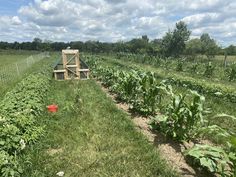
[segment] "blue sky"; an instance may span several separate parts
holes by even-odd
[[[83,41],[90,40],[108,41],[113,42],[122,40],[125,41],[146,34],[150,39],[161,38],[169,29],[173,29],[176,22],[181,20],[185,21],[192,32],[190,38],[197,38],[203,33],[209,33],[220,45],[225,46],[231,44],[236,45],[236,0],[184,0],[180,1],[172,0],[147,0],[143,1],[131,0],[38,0],[0,0],[0,41],[7,41],[11,42],[18,41],[32,41],[33,38],[38,37],[44,40],[61,41],[72,41],[79,40]]]
[[[0,15],[17,15],[17,12],[19,8],[23,5],[26,5],[31,2],[28,0],[0,0]]]

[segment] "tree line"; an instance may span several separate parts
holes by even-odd
[[[99,53],[125,52],[130,53],[134,53],[147,54],[156,56],[169,57],[177,57],[182,55],[186,55],[194,57],[200,54],[205,55],[210,59],[216,55],[236,55],[236,46],[232,45],[225,48],[220,47],[213,38],[212,39],[208,33],[204,33],[198,38],[190,39],[191,31],[187,27],[187,25],[181,21],[176,23],[175,27],[172,31],[170,30],[160,39],[149,40],[148,36],[144,35],[139,38],[135,38],[131,40],[126,42],[122,41],[114,42],[114,43],[95,41],[88,41],[84,42],[80,41],[64,42],[54,42],[47,40],[44,41],[39,38],[34,38],[32,42],[14,42],[12,43],[0,41],[0,49],[32,50],[47,51],[59,51],[68,47],[79,49],[84,52]]]

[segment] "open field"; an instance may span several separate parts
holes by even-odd
[[[47,58],[46,53],[45,55],[42,53],[34,51],[17,51],[14,53],[15,52],[11,50],[8,50],[4,51],[0,51],[0,64],[1,62],[0,69],[0,95],[2,95],[13,86],[23,78],[35,71],[36,71],[46,64],[52,63],[51,59],[54,58],[58,54],[54,53],[52,54],[52,58]]]
[[[24,51],[12,50],[0,50],[0,68],[4,66],[10,65],[20,61],[24,60],[31,55],[35,55],[41,53],[37,51],[26,51],[22,50]]]
[[[215,55],[215,59],[223,62],[225,58],[225,56],[223,55],[217,55],[216,57]],[[236,62],[236,56],[227,56],[227,61],[234,62]]]

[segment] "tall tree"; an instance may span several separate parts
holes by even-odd
[[[218,48],[218,47],[214,39],[211,38],[208,33],[203,33],[200,38],[202,45],[202,54],[205,54],[209,60],[210,59],[212,58],[216,55]]]
[[[173,49],[172,51],[173,55],[178,56],[183,53],[183,52],[185,48],[185,42],[188,41],[189,38],[191,33],[187,28],[187,26],[183,21],[179,21],[181,22],[176,23],[176,27],[173,32]]]
[[[166,56],[178,56],[183,53],[183,52],[185,48],[185,44],[188,39],[189,39],[191,32],[187,29],[187,25],[182,21],[181,21],[177,23],[176,22],[176,26],[172,33],[170,31],[166,33],[167,34],[163,37],[162,44],[163,54]]]
[[[201,53],[202,48],[202,44],[200,39],[196,38],[197,39],[192,39],[187,42],[186,45],[185,53],[188,55],[192,56],[194,59],[196,56],[196,55]]]

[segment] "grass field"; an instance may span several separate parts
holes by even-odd
[[[42,125],[46,125],[47,134],[41,142],[31,147],[27,156],[31,160],[31,164],[24,163],[27,168],[23,176],[32,176],[39,177],[54,176],[57,172],[61,171],[65,172],[65,177],[88,176],[165,176],[173,177],[178,175],[165,164],[165,160],[161,159],[157,150],[147,141],[142,134],[136,131],[128,115],[122,111],[117,109],[112,100],[106,97],[106,95],[94,81],[90,81],[72,82],[53,82],[47,104],[56,103],[59,105],[59,112],[55,114],[46,114],[41,117],[40,121]],[[77,97],[78,91],[79,88],[79,98]],[[76,100],[81,98],[81,101]]]
[[[0,68],[4,66],[13,64],[20,61],[24,60],[31,55],[34,55],[39,53],[41,52],[35,51],[26,51],[10,50],[0,50]]]
[[[27,58],[31,56],[35,56],[41,52],[33,51],[15,51],[15,52],[11,50],[3,50],[1,51],[0,52],[0,64],[1,62],[0,69],[0,73],[2,70],[2,72],[7,74],[9,78],[10,79],[2,81],[0,77],[0,84],[1,82],[0,89],[0,95],[4,95],[6,91],[11,89],[15,84],[28,75],[33,72],[36,71],[46,64],[52,64],[55,59],[57,54],[53,52],[50,58],[43,59],[33,64],[28,67],[27,64]],[[15,63],[18,63],[18,66],[20,73],[19,75],[17,74],[16,65]]]
[[[225,58],[225,56],[223,55],[217,55],[216,57],[215,55],[215,59],[223,62]],[[236,56],[227,56],[227,61],[234,62],[236,62]]]

